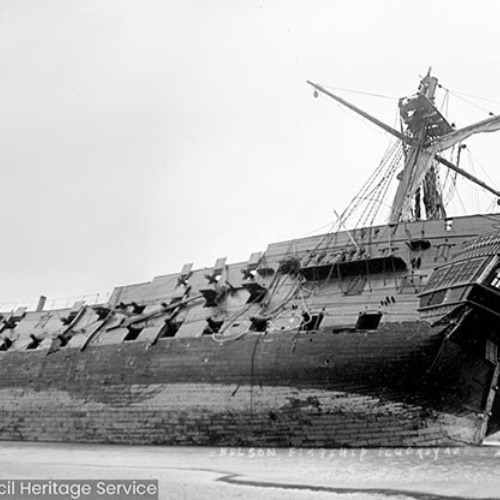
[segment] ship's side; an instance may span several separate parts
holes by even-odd
[[[499,428],[500,409],[496,391],[498,368],[495,334],[482,335],[474,326],[497,332],[495,321],[473,323],[442,315],[437,319],[421,320],[421,296],[434,268],[451,261],[453,255],[478,235],[499,231],[500,215],[489,215],[371,227],[270,245],[263,254],[253,254],[248,262],[230,265],[220,258],[211,269],[194,270],[188,265],[177,275],[161,276],[148,283],[116,288],[108,304],[91,307],[80,303],[68,310],[28,312],[21,310],[3,316],[0,362],[0,439],[131,443],[287,446],[374,446],[439,445],[477,443]]]

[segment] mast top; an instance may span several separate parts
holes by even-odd
[[[423,95],[430,101],[434,103],[435,96],[435,92],[438,85],[438,79],[431,75],[431,67],[429,67],[426,77],[423,77],[419,85],[418,94]]]

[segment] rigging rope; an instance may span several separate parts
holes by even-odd
[[[487,102],[493,103],[496,104],[500,104],[500,101],[495,100],[478,96],[456,91],[452,92],[452,93],[456,95],[460,95],[472,98],[481,100]],[[446,88],[441,85],[439,85],[439,87],[447,92],[451,92],[452,91]]]
[[[492,111],[471,101],[462,96],[466,96],[498,104],[500,104],[500,102],[488,99],[484,99],[479,97],[453,91],[444,87],[440,85],[440,86],[446,93],[450,94],[468,104],[484,112],[489,114],[491,116],[496,115]]]
[[[445,92],[443,96],[443,100],[442,101],[440,110],[443,115],[447,117],[449,114],[449,97],[450,93],[448,89],[442,89],[446,91]]]
[[[354,226],[372,225],[379,212],[381,205],[384,205],[383,201],[396,172],[402,161],[404,154],[403,148],[400,141],[395,141],[390,144],[379,165],[371,175],[355,197],[341,215],[343,221],[349,220],[360,207],[364,205],[364,208],[358,218]]]
[[[445,177],[443,181],[441,190],[442,194],[443,206],[447,207],[451,201],[456,191],[456,184],[458,173],[447,168],[445,170]],[[450,156],[450,160],[455,155],[455,151],[460,148],[460,144],[453,147],[447,155]],[[459,166],[458,157],[457,158],[456,165]]]
[[[323,85],[324,88],[331,90],[335,90],[364,95],[394,100],[399,100],[399,98],[397,97],[386,95],[356,90],[343,88],[332,86],[327,85]]]

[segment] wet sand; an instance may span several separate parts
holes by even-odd
[[[159,499],[215,499],[344,499],[357,500],[387,498],[430,500],[449,498],[472,498],[477,499],[500,498],[500,447],[421,449],[324,450],[298,449],[149,447],[136,446],[1,442],[0,447],[0,479],[159,479]]]

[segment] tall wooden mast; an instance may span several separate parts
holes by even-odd
[[[500,193],[472,175],[462,170],[440,156],[439,153],[450,148],[476,133],[500,130],[500,114],[457,130],[452,127],[435,106],[435,92],[438,85],[437,77],[431,76],[430,70],[420,82],[417,93],[399,100],[399,107],[404,129],[401,133],[317,84],[308,81],[316,90],[334,99],[401,140],[405,146],[405,162],[403,170],[398,177],[400,181],[392,204],[389,222],[396,223],[406,220],[433,219],[445,218],[446,214],[438,181],[436,166],[438,162],[451,169],[494,194],[500,198]]]
[[[405,135],[413,139],[409,144],[406,151],[404,168],[399,177],[400,181],[391,209],[390,222],[396,223],[400,220],[441,219],[446,217],[441,191],[437,178],[436,159],[424,149],[426,144],[453,131],[452,127],[435,107],[435,92],[438,85],[437,77],[431,76],[429,68],[428,73],[421,81],[416,95],[400,99],[399,104],[400,114],[405,127]]]

